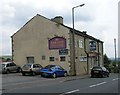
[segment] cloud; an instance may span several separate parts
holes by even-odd
[[[107,53],[109,57],[113,57],[114,55],[113,40],[114,38],[118,39],[118,27],[117,22],[118,20],[117,15],[118,17],[117,10],[117,2],[120,0],[81,0],[41,0],[43,1],[37,0],[1,0],[0,7],[0,29],[2,32],[2,37],[0,37],[0,50],[2,50],[3,54],[11,54],[11,41],[10,36],[16,32],[19,29],[30,19],[37,14],[43,15],[44,16],[50,19],[55,17],[56,16],[62,16],[64,19],[64,24],[69,26],[72,27],[72,7],[74,7],[80,4],[86,3],[85,4],[85,6],[78,8],[75,9],[75,28],[82,31],[82,30],[86,30],[88,34],[94,37],[98,38],[103,41],[105,46],[104,48],[106,55]],[[1,31],[0,33],[1,35]],[[110,52],[111,50],[111,54]]]
[[[19,4],[14,3],[16,4],[11,3],[7,3],[3,8],[3,9],[0,13],[1,14],[2,14],[0,17],[2,18],[1,23],[3,26],[12,26],[19,27],[28,20],[29,16],[36,14],[35,13],[34,8],[28,4],[23,4],[19,3]]]

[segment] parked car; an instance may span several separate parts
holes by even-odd
[[[51,77],[55,78],[59,76],[65,76],[66,78],[67,74],[67,71],[60,66],[56,65],[48,65],[42,69],[41,70],[41,76],[47,77]]]
[[[26,64],[22,67],[22,71],[21,72],[23,76],[27,74],[36,75],[36,74],[40,74],[40,70],[43,68],[40,64],[32,63],[28,63]]]
[[[98,66],[96,66],[92,68],[91,71],[91,77],[109,77],[109,71],[104,67]]]
[[[20,73],[21,71],[21,67],[17,65],[13,62],[2,62],[1,64],[2,66],[2,70],[1,68],[2,72],[3,73],[7,73],[7,74],[12,72],[16,72]]]

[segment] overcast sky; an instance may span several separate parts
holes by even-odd
[[[107,54],[108,57],[114,57],[114,38],[116,38],[118,43],[118,1],[120,0],[0,0],[0,55],[11,55],[11,39],[10,37],[18,30],[28,21],[34,16],[37,14],[39,14],[46,17],[50,19],[55,17],[56,16],[62,16],[64,19],[64,24],[70,27],[72,27],[72,15],[71,17],[72,12],[70,11],[73,9],[71,8],[84,3],[86,5],[75,9],[75,28],[78,30],[83,31],[83,30],[87,31],[87,34],[99,39],[104,42],[104,54]],[[117,46],[117,53],[118,51],[118,45]]]

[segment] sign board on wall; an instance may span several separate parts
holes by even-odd
[[[52,49],[65,49],[66,47],[66,39],[62,37],[55,37],[53,38],[48,41],[50,51]]]
[[[60,49],[59,51],[59,55],[68,55],[68,49]]]
[[[92,51],[96,50],[96,42],[94,41],[90,41],[89,43],[89,47],[90,51]]]

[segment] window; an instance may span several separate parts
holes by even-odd
[[[7,64],[6,67],[9,67],[10,65],[11,64]]]
[[[37,64],[35,65],[39,68],[41,68],[43,67],[39,64]]]
[[[10,66],[16,66],[16,64],[14,63],[10,63]]]
[[[42,56],[42,60],[45,60],[45,56]]]
[[[78,45],[77,41],[76,39],[74,45],[75,43],[75,47],[79,46]]]
[[[49,57],[50,62],[51,61],[54,61],[54,57]]]
[[[66,57],[65,59],[65,56],[61,56],[60,59],[60,61],[65,61]]]
[[[38,66],[35,64],[34,63],[33,68],[36,68]]]
[[[34,57],[27,57],[27,63],[34,63]]]
[[[82,62],[87,61],[87,57],[85,56],[80,56],[80,61]]]
[[[83,48],[83,41],[81,40],[79,40],[79,48]]]

